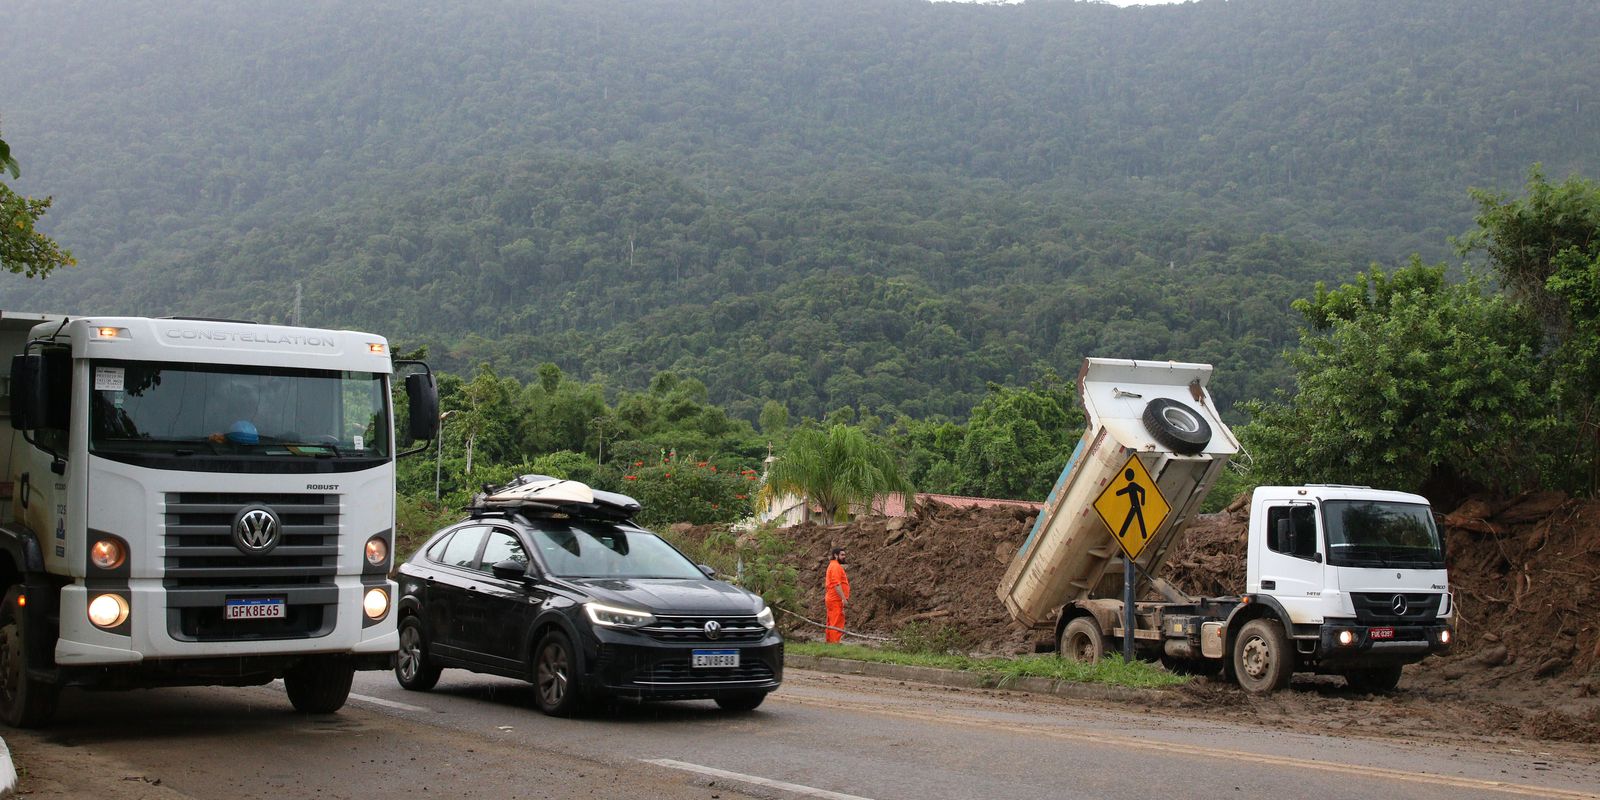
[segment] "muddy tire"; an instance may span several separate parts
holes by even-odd
[[[28,630],[24,614],[18,613],[18,600],[22,595],[21,587],[11,587],[5,594],[0,611],[0,721],[13,728],[30,728],[41,727],[48,723],[55,713],[60,690],[58,685],[40,681],[29,675],[27,653],[34,632]]]
[[[717,705],[724,710],[732,712],[746,712],[754,710],[764,702],[767,692],[741,692],[732,694],[722,695],[714,698]]]
[[[1245,624],[1236,638],[1233,655],[1233,669],[1237,682],[1245,691],[1256,694],[1269,693],[1287,687],[1294,670],[1296,655],[1281,625],[1273,619],[1256,619]]]
[[[1212,438],[1212,428],[1201,414],[1190,406],[1178,401],[1166,398],[1156,398],[1146,405],[1142,417],[1143,425],[1156,442],[1179,454],[1195,454],[1203,451]]]
[[[1367,694],[1388,694],[1395,690],[1401,678],[1402,668],[1399,664],[1390,666],[1358,670],[1350,670],[1343,674],[1350,689],[1356,692]]]
[[[443,670],[434,663],[428,653],[427,640],[419,620],[413,616],[401,621],[399,629],[399,644],[394,671],[398,683],[405,689],[415,691],[428,691],[435,686]]]
[[[584,703],[577,671],[577,661],[569,638],[562,631],[552,630],[541,639],[534,652],[533,676],[535,704],[541,712],[551,716],[562,717],[574,716],[581,713]]]
[[[1105,640],[1095,620],[1090,617],[1079,617],[1070,621],[1062,632],[1058,648],[1059,655],[1063,658],[1086,663],[1094,663],[1102,659],[1105,653]]]
[[[351,691],[355,669],[353,663],[348,658],[324,655],[307,657],[286,672],[283,679],[288,698],[296,710],[309,714],[330,714],[339,710],[345,703]]]

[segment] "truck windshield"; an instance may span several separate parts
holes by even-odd
[[[390,452],[387,393],[383,374],[282,368],[98,360],[91,363],[90,450],[97,455],[143,457],[245,456],[290,459],[386,459]]]
[[[1439,537],[1429,506],[1419,504],[1345,500],[1332,500],[1322,503],[1329,551],[1329,563],[1336,566],[1444,569],[1445,564]]]

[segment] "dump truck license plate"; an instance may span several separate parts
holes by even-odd
[[[230,600],[225,603],[225,620],[276,619],[286,617],[286,602],[280,599],[249,599],[247,600]]]
[[[740,663],[739,650],[693,650],[691,663],[693,668],[723,668],[738,667]]]
[[[1387,640],[1394,638],[1394,629],[1391,627],[1379,627],[1369,629],[1369,637],[1374,640],[1382,639]]]

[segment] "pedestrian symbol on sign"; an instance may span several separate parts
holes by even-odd
[[[1124,466],[1106,486],[1093,505],[1111,533],[1115,535],[1122,548],[1130,557],[1137,557],[1147,542],[1161,530],[1170,513],[1171,509],[1154,480],[1137,454],[1132,454]]]

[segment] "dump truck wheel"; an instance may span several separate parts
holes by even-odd
[[[29,673],[27,653],[31,637],[40,635],[28,628],[24,614],[19,612],[18,599],[23,593],[21,587],[12,587],[6,593],[0,608],[0,719],[13,728],[33,728],[45,726],[54,715],[60,690],[59,685],[41,682]]]
[[[1245,624],[1237,637],[1232,658],[1236,680],[1243,689],[1250,693],[1263,694],[1284,688],[1288,685],[1295,666],[1295,653],[1281,625],[1273,619],[1256,619]]]
[[[1063,631],[1059,644],[1059,653],[1061,657],[1081,662],[1091,663],[1099,661],[1103,657],[1105,650],[1104,639],[1096,622],[1090,617],[1079,617],[1069,622]]]
[[[1212,438],[1212,428],[1199,412],[1184,403],[1167,398],[1157,398],[1147,404],[1142,416],[1143,424],[1152,437],[1160,444],[1180,454],[1195,454],[1204,450]]]
[[[1401,678],[1402,668],[1399,664],[1390,666],[1346,671],[1344,676],[1349,687],[1356,692],[1371,694],[1386,694],[1395,690]]]

